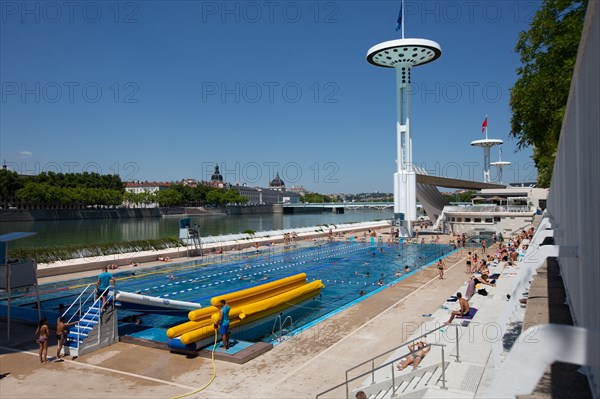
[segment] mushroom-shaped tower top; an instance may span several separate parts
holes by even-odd
[[[433,41],[425,39],[407,38],[403,38],[380,43],[370,48],[367,54],[367,62],[376,66],[389,68],[393,68],[400,63],[409,63],[413,66],[417,66],[429,63],[435,60],[441,56],[442,52],[439,44]]]
[[[483,139],[479,140],[476,140],[471,142],[472,147],[473,146],[484,147],[492,147],[494,146],[503,144],[503,140],[499,139]]]

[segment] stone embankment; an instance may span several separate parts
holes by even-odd
[[[132,209],[128,208],[108,209],[51,209],[29,210],[20,209],[0,210],[0,222],[20,222],[44,220],[69,220],[92,219],[116,219],[139,218],[156,218],[160,217],[182,215],[180,216],[222,213],[226,212],[221,208],[210,208],[196,207],[192,208],[178,207],[170,207],[168,208],[138,208]]]

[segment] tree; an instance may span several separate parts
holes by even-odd
[[[6,169],[0,169],[0,203],[3,203],[12,199],[15,198],[16,191],[24,187],[24,183],[23,180],[19,179],[17,172],[10,171]]]
[[[223,203],[223,195],[220,189],[212,189],[206,193],[206,202],[209,204],[219,204]]]
[[[331,197],[326,195],[315,193],[308,193],[304,195],[303,200],[304,203],[327,203],[336,202]]]
[[[475,191],[464,191],[462,192],[446,193],[442,193],[443,196],[450,202],[471,202],[472,198],[475,193]]]
[[[538,170],[538,185],[542,187],[549,186],[567,100],[588,0],[544,0],[541,7],[536,13],[528,31],[520,33],[518,42],[515,49],[520,56],[523,65],[517,69],[519,79],[511,90],[510,106],[512,111],[511,128],[510,134],[518,140],[518,149],[533,146],[533,159]]]
[[[166,188],[168,189],[161,190],[156,193],[158,202],[161,207],[177,206],[181,205],[183,199],[181,193],[176,190],[170,188]]]
[[[246,203],[248,200],[248,198],[241,195],[240,195],[238,191],[233,189],[228,189],[223,191],[222,202],[224,204],[237,204]]]

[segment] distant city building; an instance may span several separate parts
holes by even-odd
[[[220,173],[218,165],[215,165],[215,169],[212,176],[211,177],[210,186],[212,187],[223,188],[224,186],[223,177]]]
[[[304,196],[307,192],[307,190],[302,186],[298,186],[300,187],[292,187],[288,189],[288,191],[296,193],[300,195],[300,196]]]
[[[125,191],[137,194],[144,193],[153,194],[159,191],[164,190],[170,187],[174,183],[166,182],[150,182],[147,181],[143,182],[125,182]],[[146,208],[154,208],[159,206],[159,204],[155,202],[144,204]],[[129,207],[133,205],[138,206],[141,204],[134,203],[130,203],[126,200],[122,206]]]
[[[284,191],[285,191],[285,184],[283,180],[279,177],[279,173],[277,172],[275,177],[269,184],[269,188],[273,190]]]
[[[285,187],[285,183],[277,173],[275,177],[269,184],[269,188],[253,187],[249,187],[245,184],[233,184],[225,183],[219,170],[219,166],[215,164],[215,169],[208,186],[219,188],[226,188],[236,190],[242,196],[248,198],[247,205],[259,205],[285,203],[296,203],[300,202],[301,193],[292,191],[287,191]]]
[[[185,186],[186,186],[194,188],[198,186],[198,182],[196,179],[188,178],[189,179],[184,179],[180,182]]]
[[[174,183],[166,182],[150,182],[146,181],[144,182],[125,182],[125,191],[127,192],[140,193],[145,192],[152,193],[169,188]]]
[[[229,188],[236,190],[242,196],[248,198],[247,205],[258,205],[284,203],[296,203],[300,202],[301,195],[295,192],[294,192],[277,189],[278,190],[256,187],[250,187],[243,185],[234,185]]]

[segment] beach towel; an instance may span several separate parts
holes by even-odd
[[[478,309],[471,307],[469,311],[469,314],[464,316],[456,316],[457,320],[458,319],[472,320],[475,314],[477,313]]]

